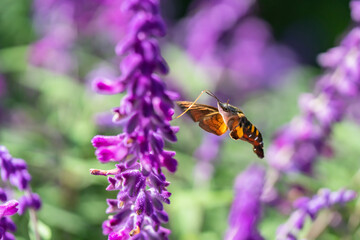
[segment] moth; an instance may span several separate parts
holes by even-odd
[[[225,103],[220,101],[213,93],[205,89],[194,102],[184,101],[176,101],[177,104],[184,112],[177,117],[178,118],[187,112],[193,120],[195,122],[199,122],[199,126],[206,131],[219,136],[224,134],[227,130],[231,130],[229,134],[232,139],[236,140],[240,139],[253,145],[253,150],[259,158],[264,158],[263,143],[263,139],[259,130],[250,122],[239,108],[229,104],[229,100]],[[217,100],[217,108],[215,107],[203,104],[197,104],[196,102],[204,92],[213,97]]]

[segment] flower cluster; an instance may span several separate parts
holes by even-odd
[[[216,77],[220,75],[220,79],[212,79],[222,82],[217,84],[217,92],[221,95],[222,93],[243,99],[255,90],[262,89],[275,85],[279,80],[281,75],[295,65],[294,57],[291,51],[285,47],[275,43],[271,35],[271,32],[268,26],[263,20],[251,15],[251,9],[256,2],[253,0],[246,0],[242,1],[230,0],[221,0],[219,1],[204,1],[195,14],[184,21],[184,30],[186,35],[185,46],[187,51],[197,60],[203,65],[211,67],[211,71],[218,70]]]
[[[74,25],[74,5],[72,1],[52,1],[36,0],[33,5],[34,9],[34,14],[35,24],[39,33],[42,37],[36,42],[32,46],[29,56],[29,60],[31,64],[63,73],[69,73],[75,70],[75,63],[70,53],[77,35]]]
[[[296,240],[299,232],[303,227],[308,216],[314,221],[319,211],[326,208],[330,208],[336,204],[344,204],[356,198],[357,196],[356,192],[349,190],[340,190],[332,193],[329,189],[321,189],[318,194],[312,197],[311,199],[306,197],[299,198],[294,204],[297,211],[293,212],[288,221],[280,226],[278,229],[276,239],[281,240]]]
[[[117,199],[107,199],[108,206],[107,213],[115,214],[103,223],[103,233],[109,235],[110,240],[125,239],[167,239],[170,231],[160,226],[168,221],[168,216],[164,209],[163,203],[169,204],[170,193],[166,189],[169,184],[162,172],[162,167],[166,167],[171,172],[176,171],[177,162],[174,158],[175,152],[164,150],[164,140],[175,141],[178,128],[170,126],[169,122],[174,112],[173,104],[176,94],[167,91],[163,82],[156,73],[166,74],[168,70],[167,64],[161,55],[158,43],[155,37],[162,37],[165,33],[164,23],[159,13],[159,4],[157,0],[126,0],[122,2],[123,12],[132,14],[128,32],[124,39],[116,46],[116,52],[120,55],[126,55],[120,65],[121,75],[118,79],[113,80],[107,79],[95,79],[94,86],[98,92],[106,94],[115,94],[126,91],[126,95],[122,100],[119,107],[114,108],[114,121],[120,121],[124,124],[123,133],[116,136],[95,136],[92,141],[93,145],[96,149],[95,155],[101,163],[116,162],[116,168],[108,171],[92,169],[91,173],[95,175],[112,175],[108,177],[109,184],[107,191],[118,190]]]
[[[76,0],[55,0],[51,1],[43,0],[35,0],[33,5],[34,13],[34,23],[40,36],[39,40],[33,44],[30,54],[30,63],[36,66],[44,67],[60,73],[73,73],[76,68],[77,63],[73,51],[78,41],[83,38],[89,37],[94,38],[100,38],[98,42],[105,41],[117,41],[124,33],[124,26],[128,19],[127,15],[122,13],[117,0],[94,0],[90,1]]]
[[[256,165],[252,165],[245,170],[242,174],[238,176],[235,182],[235,197],[229,215],[229,228],[225,237],[226,240],[248,240],[246,239],[261,240],[265,239],[258,233],[257,225],[261,216],[261,203],[260,198],[263,191],[265,180],[265,170],[261,167]]]
[[[31,192],[29,183],[31,179],[31,177],[27,170],[27,166],[25,161],[21,159],[14,158],[10,155],[8,151],[4,146],[0,146],[0,170],[1,178],[4,187],[0,188],[0,201],[5,202],[10,201],[0,207],[3,211],[3,216],[0,222],[0,227],[2,236],[5,236],[5,239],[14,239],[13,235],[7,231],[13,232],[17,229],[15,225],[10,218],[6,216],[11,214],[17,212],[21,215],[29,208],[39,210],[41,206],[41,202],[40,197],[36,194]],[[9,199],[14,199],[14,192],[10,185],[17,188],[19,191],[25,194],[19,198],[18,202],[13,200],[9,201]],[[18,205],[19,210],[15,209]]]
[[[319,80],[316,87],[316,91],[312,94],[305,94],[300,98],[299,102],[302,112],[300,116],[296,117],[293,121],[278,132],[272,144],[268,150],[269,161],[270,165],[282,172],[295,171],[306,173],[311,173],[314,162],[321,154],[326,155],[330,153],[329,148],[326,142],[330,134],[335,123],[341,121],[347,108],[349,100],[353,99],[359,95],[360,85],[360,27],[355,27],[346,36],[338,47],[333,48],[319,56],[319,62],[327,71]],[[352,3],[351,6],[357,6]]]

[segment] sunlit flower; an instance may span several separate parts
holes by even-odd
[[[169,184],[162,172],[162,166],[171,172],[176,172],[177,162],[174,158],[175,152],[164,150],[164,140],[175,141],[178,128],[171,127],[169,123],[174,112],[173,104],[176,94],[167,91],[164,84],[156,72],[163,74],[168,72],[167,64],[161,55],[158,43],[155,37],[162,37],[165,33],[165,26],[159,12],[159,1],[149,0],[136,1],[130,0],[122,2],[122,7],[125,12],[132,14],[127,35],[117,46],[116,51],[119,55],[126,55],[120,66],[122,74],[119,78],[113,80],[102,78],[95,79],[94,87],[98,92],[106,94],[116,94],[126,91],[126,95],[122,100],[120,106],[113,109],[114,115],[113,121],[123,121],[123,133],[116,136],[95,136],[92,141],[93,145],[96,149],[95,155],[101,163],[116,162],[116,168],[108,171],[92,169],[91,173],[95,175],[112,175],[107,178],[109,182],[108,191],[118,190],[117,199],[107,199],[108,206],[107,213],[115,214],[103,223],[103,233],[109,236],[110,240],[121,239],[168,239],[170,231],[160,226],[168,221],[168,216],[164,209],[163,204],[170,204],[169,198],[171,194],[166,189]]]

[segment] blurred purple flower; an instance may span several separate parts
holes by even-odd
[[[257,230],[257,225],[261,217],[261,203],[260,198],[263,191],[265,180],[265,171],[261,166],[253,165],[246,169],[243,173],[236,178],[235,185],[235,197],[230,211],[229,220],[229,228],[227,231],[224,240],[262,240],[264,239]]]
[[[93,18],[90,24],[86,27],[87,34],[91,36],[95,36],[101,32],[102,37],[107,36],[105,37],[113,42],[116,42],[123,38],[126,32],[126,26],[130,18],[130,14],[123,11],[122,10],[119,3],[119,0],[98,0],[102,2],[96,10],[97,14]],[[89,2],[86,0],[82,1],[85,2]],[[89,11],[94,12],[93,9]],[[121,2],[125,0],[120,0]]]
[[[351,15],[352,19],[356,22],[360,22],[360,1],[356,0],[352,0],[350,3],[351,11]]]
[[[278,131],[267,152],[268,160],[271,166],[280,171],[300,171],[308,173],[311,173],[313,162],[320,153],[319,151],[323,145],[323,141],[325,137],[323,132],[315,125],[313,123],[312,119],[308,117],[297,117],[299,118],[294,118],[292,122]]]
[[[306,197],[299,198],[295,203],[294,206],[297,210],[293,212],[288,221],[280,226],[277,231],[277,235],[276,239],[281,240],[296,240],[299,232],[304,226],[307,217],[314,221],[319,211],[326,208],[330,208],[336,204],[344,204],[356,198],[357,196],[356,192],[349,190],[340,190],[336,192],[332,192],[328,189],[321,189],[318,194],[312,197],[311,199]]]
[[[74,22],[74,5],[72,1],[63,1],[55,0],[49,1],[39,0],[35,0],[33,4],[34,12],[35,26],[42,38],[35,42],[30,50],[29,59],[31,64],[59,72],[64,73],[69,73],[75,70],[76,63],[71,53],[77,35]]]
[[[218,71],[221,79],[211,79],[217,81],[221,81],[217,85],[217,91],[220,95],[225,94],[243,99],[254,91],[272,86],[279,82],[280,77],[290,69],[295,66],[295,58],[293,53],[285,47],[274,43],[268,25],[260,19],[250,16],[251,8],[254,4],[256,0],[235,1],[237,0],[221,0],[219,1],[203,1],[198,10],[194,15],[185,20],[184,24],[184,30],[186,37],[185,47],[190,54],[203,65],[214,71],[214,66]],[[238,92],[241,91],[240,98]]]
[[[194,182],[201,185],[201,184],[206,183],[212,178],[214,170],[214,163],[219,155],[220,149],[223,142],[223,138],[212,134],[206,134],[203,139],[203,141],[199,148],[196,151],[194,155],[198,160],[194,169],[194,178],[195,178]]]
[[[114,42],[124,35],[124,26],[128,20],[128,14],[122,13],[117,0],[93,0],[89,1],[85,0],[35,0],[33,5],[34,11],[34,24],[38,31],[41,39],[34,43],[30,51],[29,58],[31,64],[63,73],[72,73],[76,68],[77,63],[73,51],[76,46],[76,42],[81,38],[90,37],[94,42],[94,39],[102,41],[104,39]]]
[[[39,197],[36,193],[32,193],[29,184],[31,180],[31,176],[28,171],[26,162],[22,159],[13,158],[8,151],[5,146],[0,146],[0,168],[1,178],[2,182],[8,182],[19,190],[26,194],[19,199],[19,214],[23,214],[27,208],[32,208],[36,210],[39,210],[41,206],[41,201]],[[0,200],[4,202],[8,200],[6,190],[1,189],[1,195]]]
[[[22,215],[29,207],[35,210],[39,210],[41,206],[41,201],[40,197],[36,194],[31,192],[31,189],[29,184],[31,177],[27,170],[27,165],[25,161],[21,159],[13,158],[5,147],[0,145],[0,169],[1,179],[4,184],[11,185],[17,188],[19,191],[25,193],[18,201],[12,200],[7,203],[9,205],[3,205],[3,209],[0,205],[0,209],[4,210],[3,216],[0,220],[0,234],[7,236],[3,239],[14,239],[11,233],[6,232],[9,231],[14,232],[16,228],[15,224],[6,216],[15,211]],[[13,189],[7,188],[0,188],[0,201],[5,202],[9,200],[8,196],[12,195]],[[19,206],[19,210],[15,208]]]
[[[236,1],[232,0],[224,0],[220,1],[203,1],[195,15],[186,20],[185,25],[187,37],[186,42],[186,46],[190,54],[192,54],[197,60],[204,60],[209,58],[213,59],[214,55],[218,49],[219,42],[225,33],[235,25],[238,20],[246,14],[255,0]]]
[[[166,90],[165,85],[156,73],[166,74],[168,70],[167,64],[160,54],[160,49],[156,37],[165,36],[165,25],[159,13],[159,4],[157,0],[127,0],[122,2],[121,8],[128,14],[132,13],[128,32],[124,39],[118,44],[116,50],[119,55],[127,54],[120,66],[122,75],[114,80],[103,78],[99,78],[94,81],[94,87],[98,92],[106,94],[115,94],[127,91],[126,95],[122,100],[120,106],[113,109],[115,115],[113,120],[118,121],[122,120],[124,124],[124,132],[116,136],[95,136],[92,141],[93,145],[96,149],[95,155],[101,163],[116,162],[116,168],[108,171],[92,169],[91,173],[95,175],[114,175],[108,177],[109,185],[106,189],[119,191],[116,199],[107,199],[108,206],[107,213],[116,214],[103,223],[103,232],[110,240],[125,239],[168,239],[170,231],[160,226],[168,221],[168,215],[164,210],[163,203],[170,204],[169,198],[171,194],[166,189],[169,184],[162,172],[162,167],[166,168],[171,172],[176,172],[177,162],[174,158],[175,152],[164,150],[164,140],[175,141],[178,128],[170,126],[169,122],[174,112],[173,107],[173,101],[177,95]]]
[[[313,165],[316,160],[320,155],[328,152],[326,142],[330,135],[334,124],[342,120],[351,100],[359,97],[360,77],[360,28],[355,26],[347,35],[340,44],[340,45],[319,56],[319,62],[327,71],[319,80],[314,94],[305,94],[300,97],[299,102],[302,112],[301,116],[297,117],[289,124],[281,129],[276,135],[268,150],[268,160],[270,165],[282,172],[293,171],[299,171],[304,173],[311,174]]]

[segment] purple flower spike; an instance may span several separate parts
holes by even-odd
[[[116,162],[116,169],[108,170],[90,169],[92,175],[114,175],[108,177],[109,185],[106,190],[112,191],[118,190],[117,198],[108,200],[108,207],[107,212],[115,215],[110,220],[106,220],[103,225],[103,233],[113,240],[126,239],[168,239],[170,231],[160,226],[168,221],[168,216],[164,210],[163,204],[170,204],[170,194],[166,189],[169,184],[162,172],[162,166],[171,172],[176,172],[177,162],[174,157],[176,152],[164,150],[165,140],[176,141],[176,134],[178,128],[170,126],[169,122],[174,114],[173,101],[177,95],[168,91],[157,73],[164,74],[168,72],[168,67],[160,52],[160,48],[155,38],[165,34],[165,25],[159,13],[159,0],[124,0],[121,4],[126,14],[132,15],[129,25],[128,33],[116,47],[117,54],[125,55],[120,65],[121,76],[113,80],[102,78],[96,78],[94,85],[96,90],[101,93],[110,94],[115,94],[126,91],[126,94],[118,107],[114,108],[115,116],[112,121],[121,121],[123,126],[123,132],[117,136],[95,136],[91,142],[96,149],[95,154],[101,163]]]
[[[307,217],[310,217],[310,219],[314,220],[319,212],[323,209],[332,207],[336,204],[345,204],[350,201],[354,200],[357,196],[356,192],[352,190],[345,190],[345,189],[334,192],[332,192],[328,189],[320,189],[317,195],[313,196],[312,198],[308,198],[304,197],[297,200],[294,204],[294,206],[297,210],[290,216],[288,221],[280,226],[277,231],[277,235],[276,239],[279,240],[288,239],[292,239],[296,240],[299,232],[303,227]]]
[[[246,240],[250,239],[255,240],[262,240],[264,239],[257,230],[257,224],[261,216],[261,203],[260,198],[262,193],[265,180],[265,170],[261,167],[256,165],[252,165],[245,170],[242,174],[238,176],[235,182],[235,198],[230,211],[229,220],[229,228],[225,236],[224,240]]]
[[[13,235],[7,231],[16,232],[16,226],[8,216],[15,214],[17,212],[21,215],[29,208],[39,210],[41,206],[41,201],[40,197],[36,194],[31,192],[30,187],[30,183],[31,177],[27,170],[27,165],[25,161],[21,159],[13,158],[5,147],[0,145],[0,167],[1,177],[3,184],[10,185],[17,188],[19,191],[25,194],[17,200],[11,200],[0,206],[0,239],[15,239]],[[8,195],[12,189],[4,189],[0,188],[0,200],[4,202],[8,200]]]
[[[325,74],[320,77],[316,87],[316,91],[312,94],[305,94],[300,97],[299,104],[302,111],[301,115],[295,118],[291,123],[279,130],[268,150],[268,160],[271,166],[283,173],[290,172],[299,172],[311,175],[313,166],[318,158],[326,153],[328,148],[327,142],[336,123],[342,120],[351,101],[357,99],[360,93],[360,28],[355,26],[345,37],[339,46],[331,49],[326,53],[319,55],[319,62],[326,70]],[[352,9],[353,20],[357,22],[359,15],[359,1],[351,1],[350,5]]]

